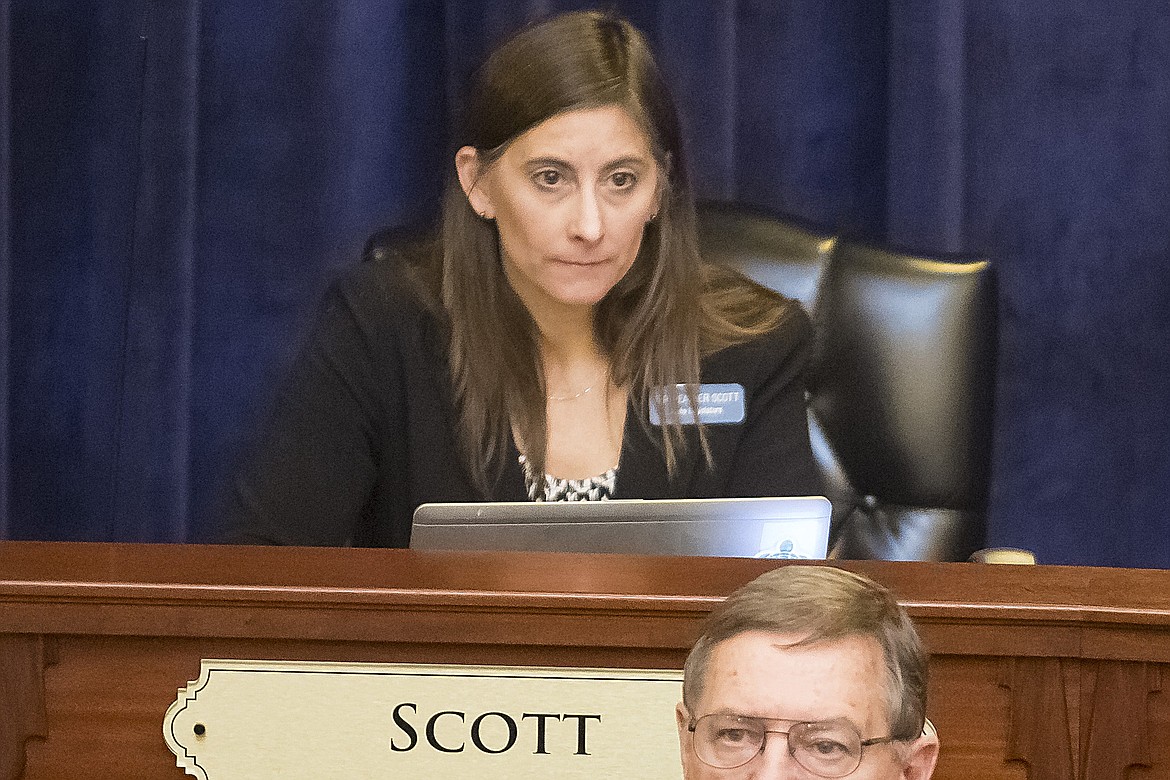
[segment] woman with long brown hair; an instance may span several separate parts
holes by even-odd
[[[695,207],[676,110],[643,36],[625,20],[598,12],[559,15],[521,31],[491,54],[473,83],[437,241],[368,261],[335,285],[254,457],[235,482],[229,515],[231,541],[406,546],[413,510],[422,502],[451,501],[815,495],[821,490],[809,447],[802,376],[809,344],[809,322],[797,305],[701,258],[697,247]]]

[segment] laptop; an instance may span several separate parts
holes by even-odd
[[[825,497],[781,497],[769,498],[628,500],[557,502],[437,503],[420,505],[414,513],[411,548],[433,550],[506,550],[803,559],[823,559],[827,556],[831,504]]]

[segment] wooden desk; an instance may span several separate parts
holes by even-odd
[[[413,551],[0,542],[0,780],[91,777],[112,778],[182,778],[160,736],[162,716],[180,686],[197,676],[201,657],[680,668],[702,617],[722,596],[777,563],[747,560],[492,553],[422,553]],[[931,714],[944,743],[937,780],[1170,778],[1170,696],[1161,687],[1170,665],[1170,571],[858,562],[843,564],[891,586],[909,607],[932,653]],[[1149,766],[1125,775],[1126,765]]]

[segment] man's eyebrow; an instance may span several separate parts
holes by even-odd
[[[764,723],[770,722],[792,724],[803,722],[798,719],[782,718],[776,718],[764,715],[760,715],[724,708],[720,708],[707,713],[707,715],[718,716],[738,719],[742,721],[750,721]]]
[[[719,707],[706,714],[738,717],[752,720],[773,721],[791,723],[804,723],[828,725],[843,724],[849,725],[860,733],[861,729],[859,724],[855,723],[851,718],[843,715],[810,720],[805,720],[797,718],[780,718],[764,715],[752,714],[726,707]]]

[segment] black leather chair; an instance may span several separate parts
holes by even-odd
[[[905,560],[965,560],[983,545],[988,490],[995,359],[995,295],[989,262],[958,262],[901,254],[825,235],[761,211],[724,204],[703,204],[700,208],[700,241],[707,258],[735,266],[757,281],[801,302],[813,316],[817,340],[809,376],[809,416],[814,452],[823,471],[833,510],[831,544],[833,557]]]

